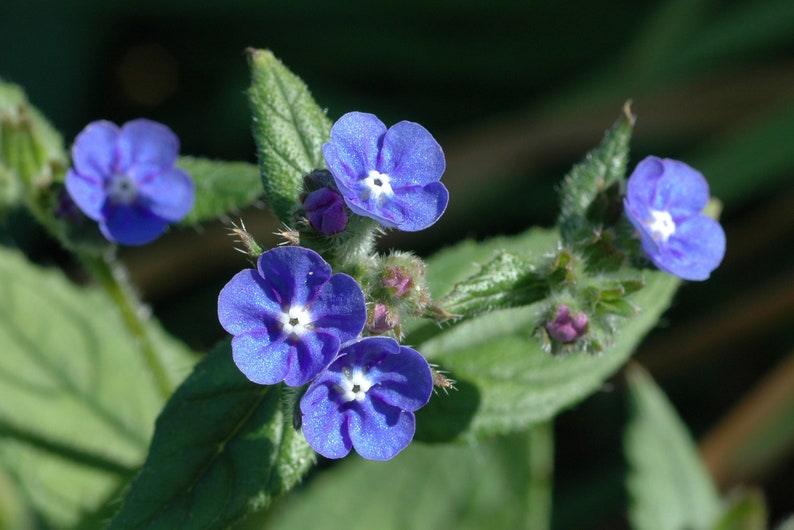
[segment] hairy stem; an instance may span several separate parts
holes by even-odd
[[[109,251],[100,257],[80,252],[78,256],[83,264],[119,308],[124,324],[134,337],[162,397],[166,400],[173,391],[173,387],[146,325],[146,321],[149,316],[149,309],[142,304],[129,281],[126,269],[121,262],[117,259],[114,251]]]
[[[553,426],[551,422],[536,424],[528,434],[530,479],[527,492],[527,507],[525,515],[525,528],[540,529],[548,529],[551,525],[553,466],[554,455],[553,438]]]

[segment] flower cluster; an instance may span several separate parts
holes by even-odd
[[[723,230],[719,223],[702,213],[710,198],[708,184],[702,174],[683,162],[650,156],[640,162],[628,180],[626,196],[624,202],[626,216],[639,232],[643,249],[647,256],[660,269],[686,280],[705,280],[721,262],[725,252],[726,238]]]
[[[353,449],[367,459],[389,460],[409,444],[415,432],[415,411],[428,403],[434,385],[433,372],[421,353],[399,344],[401,311],[420,314],[428,296],[424,287],[424,268],[415,257],[394,254],[386,258],[368,254],[353,266],[365,280],[366,293],[354,278],[343,273],[335,273],[319,252],[298,246],[275,248],[258,255],[257,268],[245,270],[234,276],[219,294],[218,309],[220,324],[232,335],[233,361],[252,382],[307,387],[300,400],[298,421],[309,444],[320,454],[330,458],[342,458]],[[447,207],[448,191],[439,181],[446,165],[442,149],[424,127],[404,120],[389,129],[373,115],[356,112],[345,115],[332,126],[330,141],[322,147],[328,170],[318,169],[305,176],[298,222],[310,228],[329,241],[342,244],[352,216],[366,216],[386,227],[409,231],[421,230],[435,223]],[[349,265],[352,258],[342,253],[341,260]]]
[[[175,166],[179,150],[179,140],[167,126],[144,119],[126,122],[121,128],[107,121],[94,122],[85,127],[75,140],[72,150],[73,166],[67,173],[65,184],[68,192],[74,202],[86,216],[98,222],[102,234],[110,241],[126,245],[143,245],[161,236],[168,224],[184,219],[194,205],[194,185],[188,174]]]
[[[262,384],[273,384],[281,381],[290,386],[310,385],[300,402],[303,430],[310,445],[320,454],[332,458],[344,457],[353,446],[363,457],[381,460],[390,459],[410,443],[415,429],[413,412],[428,402],[432,389],[432,378],[429,366],[420,354],[386,337],[360,337],[367,315],[363,290],[353,278],[343,273],[332,274],[330,265],[316,252],[302,247],[279,247],[260,254],[256,268],[239,272],[220,292],[218,303],[219,321],[232,336],[233,361],[251,381]]]

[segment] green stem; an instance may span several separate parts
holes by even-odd
[[[545,530],[551,527],[552,490],[554,450],[553,437],[553,425],[550,421],[534,426],[528,435],[529,449],[529,469],[530,477],[527,492],[526,528]]]
[[[163,398],[167,399],[173,391],[173,387],[148,330],[145,321],[148,316],[148,310],[140,302],[129,281],[126,269],[121,262],[116,259],[115,252],[111,251],[102,256],[95,256],[80,252],[78,256],[96,280],[105,290],[120,310],[124,324],[136,340],[146,363],[151,371],[158,389]]]

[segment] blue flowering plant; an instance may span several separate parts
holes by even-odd
[[[301,81],[268,51],[249,50],[252,82],[248,92],[259,165],[180,156],[177,135],[166,125],[138,118],[119,126],[103,120],[91,123],[73,140],[70,158],[57,134],[16,87],[4,87],[13,106],[0,112],[3,176],[13,176],[17,193],[9,198],[23,204],[83,264],[101,289],[78,287],[49,272],[27,272],[19,255],[0,261],[5,274],[21,278],[12,297],[49,322],[73,322],[74,328],[33,356],[26,349],[47,337],[23,332],[8,352],[8,374],[53,350],[76,355],[88,348],[86,366],[113,366],[108,379],[94,385],[88,375],[64,386],[81,418],[53,421],[26,439],[46,440],[49,448],[69,447],[64,457],[105,466],[79,479],[93,488],[70,513],[34,499],[40,517],[61,528],[79,524],[91,509],[99,520],[113,513],[109,528],[225,528],[326,469],[347,469],[341,462],[310,472],[319,459],[345,459],[352,451],[365,460],[411,462],[412,449],[466,442],[471,446],[500,436],[544,432],[554,416],[595,391],[630,358],[640,338],[657,323],[682,280],[704,280],[716,270],[725,252],[725,234],[716,219],[705,177],[683,162],[651,156],[641,161],[626,180],[633,116],[628,107],[602,140],[561,182],[559,225],[485,242],[463,241],[425,259],[405,250],[380,251],[376,239],[388,231],[441,231],[455,175],[446,175],[445,151],[427,128],[408,120],[388,127],[372,113],[348,112],[332,122]],[[138,298],[116,250],[118,246],[141,246],[166,234],[223,218],[250,262],[224,278],[213,312],[226,335],[210,352],[195,353],[166,333]],[[248,207],[264,199],[281,226],[280,239],[263,246],[245,224]],[[23,411],[45,411],[39,394],[29,393],[20,407],[0,408],[0,425],[23,425]],[[27,490],[35,490],[21,466],[26,459],[7,459],[1,450],[0,459]],[[51,285],[68,304],[42,304],[32,286]],[[8,145],[24,146],[37,156],[8,156]],[[86,235],[104,238],[103,245],[83,245]],[[60,474],[64,462],[44,460]],[[95,439],[108,440],[96,454]]]
[[[724,258],[726,241],[724,231],[718,222],[703,213],[710,199],[708,183],[701,173],[680,161],[659,158],[651,156],[641,161],[628,179],[626,196],[624,200],[626,216],[636,228],[641,240],[644,252],[657,268],[687,280],[705,280]]]
[[[194,186],[189,174],[175,166],[179,151],[179,139],[166,125],[138,118],[119,127],[105,120],[90,123],[77,137],[72,148],[72,166],[67,173],[65,183],[69,196],[86,216],[96,221],[103,235],[110,241],[125,245],[140,245],[148,243],[162,235],[168,224],[182,220],[192,209],[194,201]]]

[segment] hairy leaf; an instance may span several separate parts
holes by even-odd
[[[242,162],[229,162],[190,157],[180,157],[178,165],[190,174],[195,184],[195,207],[180,224],[187,225],[195,225],[208,220],[216,219],[222,216],[233,214],[254,203],[262,196],[262,191],[259,170],[255,165]]]
[[[739,490],[730,495],[726,505],[716,525],[712,526],[712,530],[764,530],[768,529],[766,505],[763,494],[760,490],[753,489],[749,490]]]
[[[479,272],[458,285],[438,303],[448,312],[467,316],[498,308],[526,305],[540,300],[549,294],[549,285],[545,274],[538,273],[527,257],[503,251],[482,267]]]
[[[54,528],[73,527],[88,512],[95,510],[131,475],[143,459],[155,417],[163,404],[157,387],[114,305],[98,289],[78,289],[56,272],[35,268],[16,252],[0,249],[0,345],[0,383],[3,397],[0,401],[0,462],[18,482],[21,490],[35,509]],[[171,373],[185,369],[189,359],[182,347],[156,332],[161,347],[173,355],[168,362]]]
[[[298,205],[299,196],[303,188],[303,177],[314,169],[325,167],[321,149],[323,143],[329,140],[331,124],[324,112],[314,101],[304,83],[284,66],[271,52],[264,50],[249,50],[252,83],[248,91],[253,118],[253,131],[258,151],[260,169],[267,203],[279,220],[291,226],[293,222],[292,216]]]
[[[478,311],[493,305],[515,305],[510,293],[502,292],[492,288],[488,280],[487,269],[496,267],[501,261],[502,266],[518,261],[541,261],[557,250],[559,235],[556,230],[533,228],[517,236],[491,238],[482,242],[467,240],[438,252],[427,261],[427,281],[434,299],[444,307],[449,306],[452,313],[460,312],[464,309]],[[407,335],[405,344],[418,344],[443,331],[438,325],[414,318],[402,326]],[[510,290],[515,283],[524,282],[531,277],[528,271],[502,269],[503,288]],[[479,282],[474,286],[462,285],[471,277]],[[521,300],[527,303],[533,299],[523,295]],[[498,257],[506,252],[512,254],[505,259]],[[528,289],[523,294],[531,294],[534,290]]]
[[[716,488],[709,475],[685,426],[663,393],[646,372],[635,365],[627,372],[633,412],[633,417],[625,433],[625,450],[631,468],[627,482],[631,503],[629,515],[634,527],[638,530],[649,530],[708,529],[714,525],[720,511],[720,502]]]
[[[293,429],[291,415],[284,412],[283,386],[261,386],[248,381],[233,363],[229,341],[223,343],[196,367],[193,373],[176,392],[158,419],[149,454],[139,475],[133,482],[119,512],[111,522],[110,529],[175,529],[225,528],[248,513],[264,507],[276,496],[294,486],[314,463],[314,453],[307,445],[302,433]]]
[[[601,144],[587,154],[583,161],[576,165],[565,178],[561,186],[561,210],[559,221],[562,240],[567,244],[573,244],[591,240],[597,233],[598,224],[613,224],[622,210],[616,188],[625,175],[632,128],[634,118],[627,107],[624,114],[606,134]]]
[[[675,277],[659,272],[646,272],[646,287],[626,298],[637,308],[637,315],[630,319],[623,319],[614,334],[614,342],[599,356],[574,351],[566,355],[555,356],[546,352],[535,331],[543,320],[546,307],[543,303],[492,312],[464,322],[419,344],[417,348],[457,382],[457,391],[433,396],[429,404],[417,414],[417,438],[429,441],[443,441],[455,439],[473,439],[525,429],[533,424],[547,420],[599,389],[604,382],[629,359],[639,341],[655,324],[668,305],[679,283]]]
[[[263,525],[249,528],[270,528],[278,530],[317,528],[319,513],[322,520],[321,527],[326,530],[410,529],[417,530],[448,528],[463,529],[502,528],[539,528],[528,523],[539,521],[542,514],[528,514],[528,499],[533,488],[550,488],[549,482],[537,483],[529,463],[550,457],[549,447],[539,445],[524,432],[507,437],[484,442],[475,446],[446,445],[429,446],[415,443],[389,462],[374,462],[352,457],[318,476],[304,489],[290,493]]]

